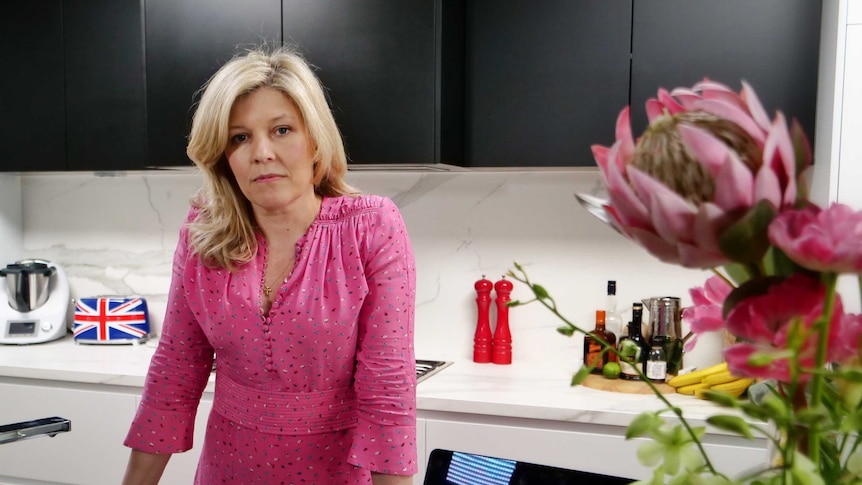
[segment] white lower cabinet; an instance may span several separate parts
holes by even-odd
[[[2,380],[0,384],[0,425],[54,416],[70,419],[72,430],[52,437],[41,437],[0,445],[0,483],[13,484],[59,484],[88,485],[120,483],[130,451],[122,444],[135,410],[135,397],[132,392],[126,393],[102,392],[92,389],[63,388],[63,384],[40,381],[40,385],[19,384],[12,380]]]
[[[562,422],[449,413],[436,413],[425,418],[425,458],[435,449],[458,451],[622,478],[645,479],[651,477],[651,469],[640,466],[635,452],[644,439],[625,440],[625,427]],[[712,462],[719,470],[732,476],[750,468],[762,466],[768,462],[767,440],[750,440],[722,435],[707,435],[703,441]]]

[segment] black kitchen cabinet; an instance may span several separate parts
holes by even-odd
[[[618,111],[628,102],[632,1],[628,0],[543,0],[535,3],[518,0],[468,0],[466,4],[465,29],[466,44],[465,143],[466,165],[476,167],[549,166],[595,166],[589,145],[595,143],[613,143],[613,128]]]
[[[308,61],[317,67],[317,73],[327,90],[334,116],[343,136],[349,161],[356,164],[411,163],[434,163],[440,161],[438,121],[440,114],[438,47],[442,30],[437,16],[441,8],[441,1],[427,0],[410,1],[396,0],[283,0],[283,27],[285,43],[298,49]]]
[[[0,129],[6,142],[0,143],[0,171],[36,171],[61,170],[65,168],[65,124],[63,52],[58,46],[62,45],[62,6],[60,0],[45,0],[37,2],[30,0],[5,1],[0,19],[0,64],[3,68],[3,74],[0,78]]]
[[[0,147],[0,171],[17,171],[107,170],[141,168],[145,167],[144,69],[140,0],[39,0],[6,2],[0,21],[0,63],[6,70],[0,81],[0,128],[9,141]]]
[[[147,128],[149,166],[191,166],[185,152],[195,102],[199,99],[198,92],[203,85],[219,67],[242,49],[266,44],[281,45],[281,0],[146,0],[145,10],[146,18]]]
[[[706,77],[723,83],[739,92],[742,79],[751,84],[770,116],[780,109],[788,119],[794,117],[798,119],[813,143],[822,2],[817,0],[638,0],[634,2],[633,25],[631,94],[632,102],[632,123],[636,133],[642,133],[646,126],[645,103],[661,87],[691,86]]]
[[[63,4],[63,40],[62,44],[65,62],[66,120],[66,170],[114,170],[143,169],[146,165],[146,131],[143,26],[140,0],[65,0]]]

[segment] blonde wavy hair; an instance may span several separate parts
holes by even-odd
[[[240,190],[226,160],[225,151],[228,141],[228,126],[231,109],[237,100],[263,87],[271,87],[287,95],[296,105],[304,121],[309,136],[315,148],[313,179],[315,193],[322,196],[359,195],[358,191],[343,181],[347,170],[347,162],[342,139],[325,96],[323,87],[309,65],[299,54],[287,48],[278,48],[270,52],[260,49],[251,50],[235,57],[223,65],[206,83],[193,118],[187,151],[188,155],[204,176],[203,185],[191,202],[198,210],[197,216],[189,225],[190,244],[193,252],[197,253],[205,264],[232,270],[254,258],[258,250],[253,212],[250,204]]]

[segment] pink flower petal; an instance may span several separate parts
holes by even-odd
[[[763,146],[765,139],[765,133],[744,110],[736,106],[721,101],[709,99],[704,99],[696,104],[697,108],[728,120],[736,124],[752,136],[759,146]]]
[[[658,100],[670,114],[676,114],[681,112],[685,110],[685,108],[675,100],[673,96],[665,89],[662,88],[658,90]]]
[[[680,263],[683,267],[692,268],[710,268],[720,266],[728,262],[727,258],[722,253],[695,246],[690,244],[680,243],[677,245]]]
[[[726,160],[729,149],[726,144],[703,129],[693,125],[681,124],[676,128],[683,141],[692,153],[714,178],[720,173],[720,171]]]
[[[750,207],[753,205],[754,185],[753,175],[750,170],[738,157],[733,151],[727,151],[727,159],[716,179],[716,192],[714,200],[715,204],[727,212]]]
[[[621,160],[628,160],[633,157],[635,150],[635,144],[631,128],[630,117],[630,108],[627,106],[622,110],[618,116],[616,126],[616,142],[619,146],[620,156],[619,154]]]
[[[753,88],[744,80],[742,82],[741,98],[748,108],[748,110],[754,120],[764,131],[768,131],[771,123],[768,115],[761,103]]]
[[[783,205],[792,205],[796,198],[796,177],[795,160],[793,146],[783,115],[778,112],[765,141],[763,152],[763,163],[776,173],[780,181],[784,181],[785,185],[782,200]]]
[[[652,98],[646,102],[645,107],[647,116],[649,123],[651,123],[661,116],[665,115],[665,106],[660,102],[656,99]]]
[[[668,242],[650,231],[637,228],[630,228],[631,237],[651,254],[663,262],[674,264],[680,264],[680,260],[676,246]]]
[[[633,166],[629,166],[627,172],[631,183],[640,199],[649,198],[650,219],[657,234],[672,243],[682,240],[687,242],[691,241],[691,230],[696,208],[690,203],[663,184]]]
[[[782,199],[783,195],[777,174],[769,167],[764,164],[761,167],[755,177],[754,184],[754,201],[767,200],[777,209],[782,207]]]
[[[695,245],[716,252],[721,253],[718,243],[718,239],[723,229],[727,225],[728,214],[713,203],[705,203],[700,206],[694,221],[694,227],[693,232]]]

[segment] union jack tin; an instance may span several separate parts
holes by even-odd
[[[75,305],[73,328],[73,336],[77,343],[98,344],[118,344],[141,343],[149,337],[150,329],[146,300],[139,297],[94,297],[77,299]]]

